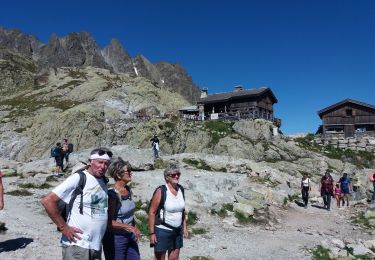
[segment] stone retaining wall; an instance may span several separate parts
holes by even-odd
[[[330,138],[315,137],[314,139],[317,144],[326,146],[327,145],[332,145],[337,148],[345,149],[349,149],[357,151],[364,151],[371,152],[375,154],[375,137],[365,136],[361,137],[352,137],[348,138],[340,137],[328,137]]]

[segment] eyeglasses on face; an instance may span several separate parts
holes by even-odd
[[[178,177],[179,178],[181,174],[179,171],[178,173],[167,174],[169,175],[167,176],[174,178]]]

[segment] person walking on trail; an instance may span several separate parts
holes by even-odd
[[[4,207],[4,189],[3,185],[2,178],[4,175],[0,170],[0,209],[1,211]]]
[[[340,187],[340,184],[338,183],[337,182],[334,190],[334,194],[336,201],[337,208],[340,208],[341,204],[341,202],[343,199],[343,193]]]
[[[155,259],[160,260],[164,260],[167,252],[168,252],[168,259],[179,259],[180,250],[183,246],[183,238],[188,238],[188,232],[185,211],[185,200],[184,189],[179,183],[181,173],[177,165],[171,163],[164,171],[164,177],[166,184],[159,186],[155,191],[151,200],[149,212],[149,222],[150,242],[150,246],[154,248]]]
[[[311,191],[311,187],[310,180],[308,177],[307,173],[305,173],[301,181],[301,188],[302,198],[304,202],[304,206],[306,209],[308,204],[309,192]]]
[[[158,135],[154,135],[150,140],[152,143],[152,147],[153,155],[154,159],[160,158],[159,157],[159,151],[160,149],[159,144],[159,140],[157,136]]]
[[[340,183],[340,185],[343,195],[342,202],[343,200],[343,207],[345,204],[345,198],[346,200],[346,204],[348,208],[349,206],[349,195],[352,190],[352,185],[350,179],[347,175],[345,172],[338,182]]]
[[[58,177],[59,176],[62,174],[63,168],[63,160],[64,156],[62,146],[60,142],[58,142],[57,141],[56,146],[53,147],[51,151],[51,156],[54,157],[56,165],[55,169],[55,173]]]
[[[119,157],[112,161],[108,169],[108,175],[112,177],[115,181],[114,187],[108,190],[108,225],[106,233],[103,239],[103,247],[106,260],[122,259],[133,260],[140,260],[140,253],[138,245],[141,235],[139,230],[135,224],[134,211],[135,213],[135,204],[132,192],[129,184],[132,180],[132,169],[130,163]]]
[[[41,202],[49,216],[62,234],[61,240],[62,246],[62,256],[63,260],[80,259],[101,259],[102,240],[107,226],[108,214],[107,216],[108,203],[107,186],[104,177],[112,157],[112,152],[105,148],[97,148],[91,151],[88,162],[87,168],[80,173],[72,174],[62,183],[56,187],[43,198]],[[84,175],[86,180],[81,195],[76,196],[66,221],[64,219],[59,210],[58,205],[60,200],[68,204],[71,198],[76,191],[81,182],[81,175]]]
[[[331,197],[333,196],[334,192],[334,182],[329,170],[328,169],[325,173],[325,175],[321,178],[320,187],[319,187],[321,195],[323,198],[324,204],[324,208],[328,210],[329,212],[331,203]]]

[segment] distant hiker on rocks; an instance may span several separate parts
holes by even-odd
[[[343,201],[343,193],[339,183],[336,183],[336,185],[334,191],[334,195],[336,199],[337,204],[337,208],[340,208],[341,204],[341,201]]]
[[[63,142],[62,147],[64,155],[63,158],[65,158],[67,166],[69,163],[69,156],[73,151],[73,144],[68,142],[68,139],[64,138],[66,139],[63,139]]]
[[[340,186],[343,193],[343,199],[342,197],[343,203],[343,207],[345,204],[345,200],[346,198],[347,207],[349,207],[349,195],[352,190],[352,185],[350,180],[346,173],[345,172],[338,182],[340,183]]]
[[[159,157],[159,151],[160,149],[159,144],[159,140],[157,136],[158,135],[154,135],[150,140],[152,143],[152,147],[153,155],[154,159],[160,158]]]
[[[324,205],[325,209],[330,210],[331,200],[332,195],[333,197],[334,191],[334,182],[332,177],[330,174],[330,170],[328,170],[324,173],[326,174],[321,178],[320,187],[319,187],[322,198],[323,196]]]
[[[171,164],[164,171],[164,177],[166,184],[160,186],[155,190],[150,204],[149,215],[150,246],[154,247],[154,252],[156,260],[164,260],[168,250],[168,259],[178,259],[179,257],[180,250],[183,246],[183,237],[188,238],[188,232],[185,211],[185,200],[184,189],[179,183],[181,173],[177,165]]]
[[[372,182],[373,186],[373,193],[371,201],[373,203],[375,203],[375,171],[371,173],[370,172],[369,181]]]
[[[0,209],[1,211],[4,207],[4,189],[2,181],[2,177],[5,175],[0,171]]]
[[[63,165],[63,160],[64,156],[62,147],[60,142],[56,143],[56,146],[52,147],[51,150],[51,157],[54,157],[56,165],[55,169],[55,173],[58,177],[61,173],[62,175]]]
[[[75,259],[79,260],[84,259],[101,259],[102,240],[107,226],[108,217],[107,213],[108,205],[107,184],[106,186],[105,175],[112,157],[112,152],[105,148],[97,148],[91,151],[88,163],[87,169],[71,175],[62,183],[56,187],[42,199],[42,203],[51,219],[57,226],[62,235],[61,241],[62,245],[62,255],[64,260],[68,260]],[[65,221],[59,210],[58,205],[60,200],[71,206],[67,214]]]
[[[108,175],[112,177],[115,181],[114,187],[108,190],[108,224],[106,233],[103,240],[103,247],[106,260],[122,259],[133,260],[140,260],[140,255],[138,243],[140,239],[140,231],[136,226],[134,216],[135,208],[135,204],[130,186],[128,185],[132,180],[132,169],[130,164],[119,157],[111,163],[108,169]]]
[[[311,187],[310,180],[308,177],[307,173],[305,173],[301,181],[301,188],[302,198],[304,202],[304,206],[306,209],[308,204],[309,192],[311,191]]]

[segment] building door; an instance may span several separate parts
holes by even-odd
[[[354,125],[346,125],[344,128],[345,138],[349,137],[353,137],[354,135],[355,129]]]

